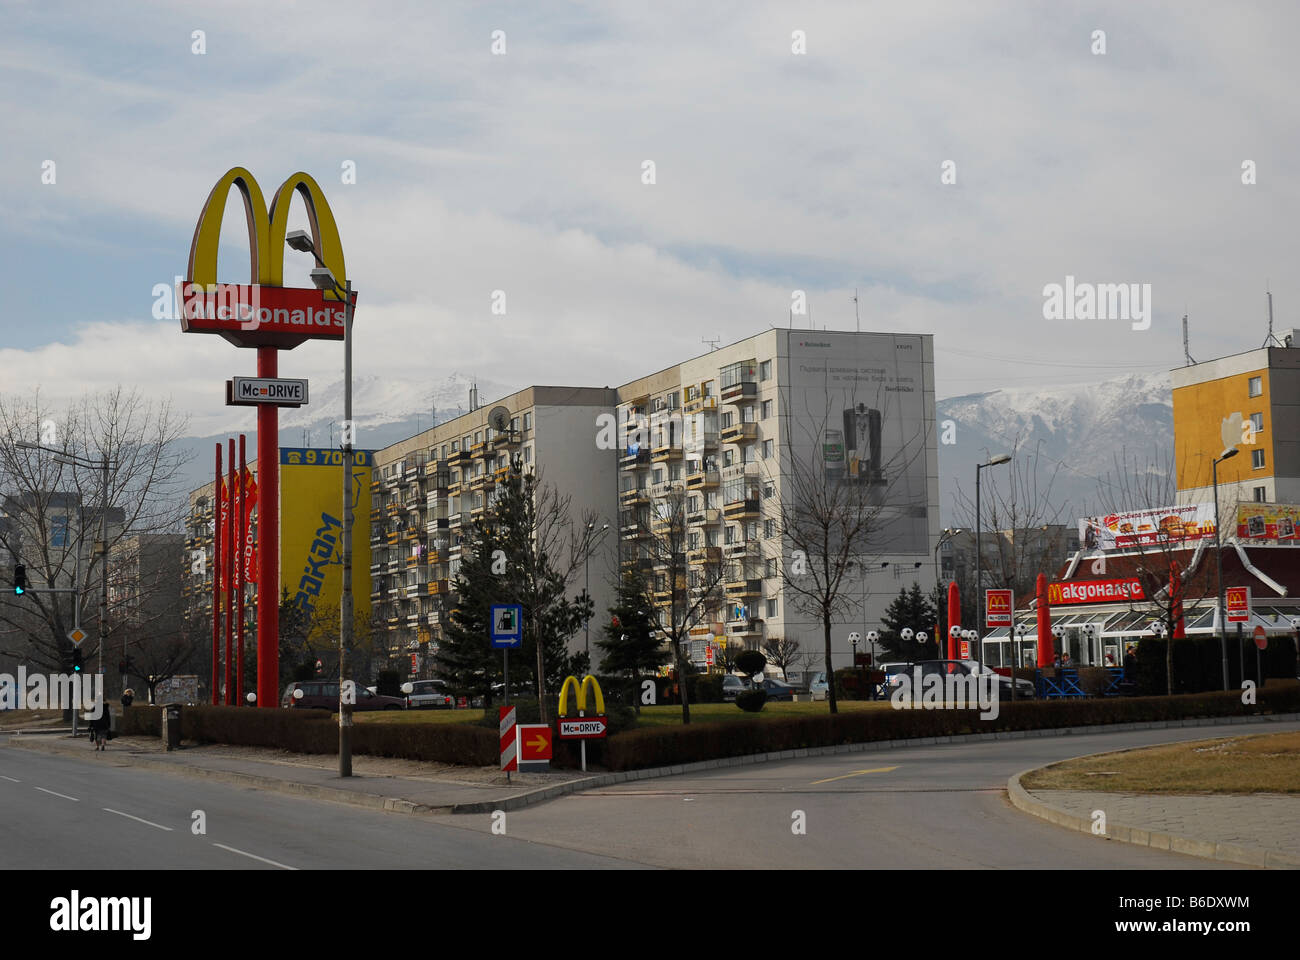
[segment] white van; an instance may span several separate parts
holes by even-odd
[[[809,680],[808,690],[813,701],[822,701],[827,699],[829,686],[828,685],[826,671],[812,673]]]

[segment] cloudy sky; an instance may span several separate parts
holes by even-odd
[[[1300,12],[1291,4],[900,2],[790,3],[462,3],[392,2],[54,3],[5,0],[0,46],[0,279],[4,283],[0,390],[57,396],[125,381],[176,398],[199,432],[221,409],[223,379],[254,370],[253,354],[153,318],[153,287],[183,273],[195,221],[211,185],[232,165],[249,167],[269,195],[288,174],[303,169],[320,181],[339,220],[350,275],[359,290],[356,372],[438,381],[459,370],[512,389],[532,383],[617,384],[707,349],[702,337],[729,342],[790,320],[792,290],[806,290],[812,313],[794,325],[853,330],[855,286],[863,329],[935,334],[940,397],[1014,386],[1082,382],[1182,363],[1180,318],[1188,312],[1197,359],[1259,347],[1266,333],[1265,283],[1272,283],[1277,328],[1300,327],[1291,238],[1297,220],[1295,38]],[[1127,320],[1045,320],[1043,288],[1070,275],[1083,282],[1151,284],[1151,329],[1136,331]],[[337,379],[342,355],[338,344],[307,344],[281,359],[281,375]],[[232,193],[221,279],[245,281],[248,249]],[[306,285],[307,258],[291,253],[285,281]],[[506,316],[491,314],[493,290],[506,292]],[[655,183],[643,183],[644,162],[654,161]],[[957,182],[941,182],[948,160]]]

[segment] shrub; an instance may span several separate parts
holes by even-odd
[[[735,664],[737,671],[751,678],[763,672],[767,664],[767,657],[759,650],[744,650],[736,657]]]
[[[400,676],[398,670],[380,670],[377,676],[377,692],[381,695],[398,697],[402,696],[400,689],[401,685]]]
[[[722,675],[708,675],[688,678],[688,692],[693,703],[719,703],[723,701],[722,683],[723,679]]]
[[[741,690],[736,696],[736,705],[741,709],[747,712],[758,712],[762,710],[767,698],[766,692],[762,688]]]
[[[161,737],[162,729],[162,706],[134,705],[123,710],[119,724],[119,731],[121,735],[136,735]]]

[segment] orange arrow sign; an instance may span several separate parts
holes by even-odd
[[[541,751],[549,744],[546,736],[538,735],[527,742],[528,746],[534,750]]]
[[[520,762],[539,761],[549,761],[552,757],[552,732],[550,726],[537,724],[520,724],[518,730],[520,753],[519,758]]]

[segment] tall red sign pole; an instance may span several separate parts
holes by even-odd
[[[212,648],[211,697],[212,705],[219,705],[219,680],[220,650],[219,641],[221,617],[220,587],[222,563],[221,554],[221,535],[222,519],[221,502],[222,456],[221,443],[215,444],[215,474],[213,498],[214,522],[212,570]]]
[[[246,526],[248,521],[248,509],[246,501],[247,477],[246,448],[246,436],[241,433],[239,437],[239,462],[238,481],[239,487],[238,548],[235,561],[237,592],[237,645],[235,706],[243,706],[244,684],[245,579]]]
[[[294,173],[279,186],[269,210],[257,181],[247,169],[235,166],[225,173],[211,191],[196,224],[185,282],[180,294],[183,332],[217,334],[238,347],[257,349],[257,376],[278,378],[278,352],[312,339],[345,340],[348,323],[345,299],[336,288],[348,289],[342,246],[333,214],[317,182],[305,173]],[[258,655],[257,706],[271,708],[279,706],[278,613],[282,597],[279,581],[279,459],[277,406],[259,403],[257,419],[258,508],[257,639]],[[302,199],[318,262],[330,270],[336,289],[288,288],[282,283],[290,200],[296,192]],[[228,195],[232,187],[241,193],[249,240],[250,275],[248,284],[220,283],[216,277],[221,224]],[[220,610],[214,602],[214,618]]]
[[[279,583],[279,478],[278,407],[263,403],[257,409],[258,510],[259,565],[257,594],[258,679],[257,702],[258,707],[276,707],[279,699],[279,672],[278,653],[279,637],[278,614],[281,597]],[[278,349],[274,347],[257,347],[257,373],[259,377],[278,377]]]
[[[234,575],[237,538],[235,528],[235,512],[234,507],[236,472],[235,440],[232,436],[228,441],[229,451],[229,479],[226,514],[227,522],[227,547],[225,557],[226,579],[226,611],[225,644],[226,650],[225,673],[226,705],[233,705],[235,696],[233,671],[234,665],[233,634],[235,595],[235,582]]]

